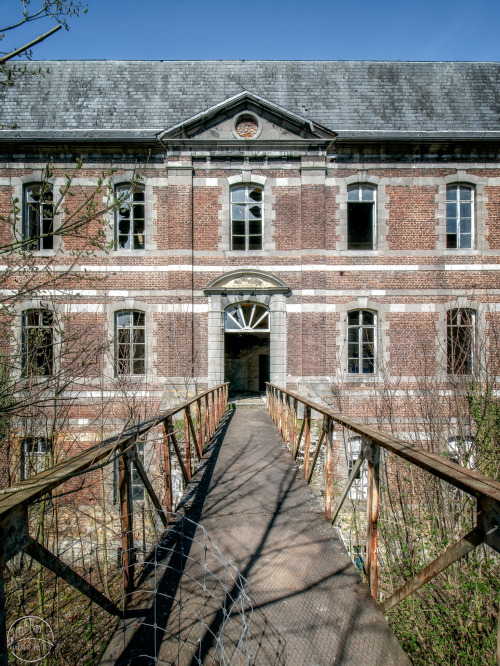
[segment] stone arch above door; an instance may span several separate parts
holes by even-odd
[[[216,385],[224,380],[224,313],[229,306],[243,302],[251,302],[261,304],[269,310],[270,324],[270,381],[284,386],[286,378],[286,297],[291,294],[291,289],[280,279],[263,271],[252,269],[241,269],[225,273],[214,279],[203,290],[209,301],[208,326],[208,379],[211,386]]]
[[[205,294],[222,294],[226,293],[239,294],[256,294],[261,293],[270,294],[277,293],[286,294],[290,292],[290,288],[280,279],[263,271],[243,269],[225,273],[211,281],[204,289]]]

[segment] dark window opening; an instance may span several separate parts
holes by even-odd
[[[455,309],[447,312],[447,370],[448,374],[461,375],[467,375],[472,373],[473,367],[473,356],[475,313],[473,310],[463,309]]]
[[[145,249],[145,199],[144,190],[139,187],[134,187],[130,184],[121,185],[116,188],[116,197],[120,202],[115,214],[115,248],[122,250],[138,250]]]
[[[22,359],[23,375],[28,376],[32,375],[39,376],[50,376],[53,372],[53,363],[54,359],[53,346],[53,313],[47,310],[30,310],[23,313],[22,330],[22,341],[23,355]]]
[[[52,185],[45,183],[37,183],[24,186],[23,236],[25,240],[33,239],[27,246],[33,250],[49,250],[53,249],[53,194]]]
[[[374,234],[375,220],[374,216],[375,196],[375,188],[371,186],[361,185],[357,185],[348,188],[347,219],[347,249],[352,250],[374,250]]]

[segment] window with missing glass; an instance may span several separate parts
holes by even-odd
[[[51,183],[33,183],[24,186],[23,193],[23,238],[30,241],[28,247],[34,250],[52,250],[54,246],[53,225],[53,189]]]
[[[457,184],[447,186],[446,209],[446,245],[447,249],[469,249],[474,247],[474,190],[472,186]]]
[[[251,185],[236,185],[231,188],[231,249],[239,251],[258,250],[262,250],[263,244],[263,219],[262,215],[263,193],[262,187]]]
[[[357,310],[348,312],[348,372],[352,374],[373,374],[375,370],[376,336],[376,313],[368,310]]]
[[[360,184],[349,186],[347,194],[347,250],[373,250],[375,238],[375,212],[376,190],[375,186]]]
[[[145,334],[145,316],[144,312],[133,310],[123,310],[115,313],[115,352],[116,356],[115,367],[117,375],[141,375],[145,374],[146,351]]]
[[[474,310],[468,309],[452,309],[447,312],[447,374],[462,375],[472,374],[473,366],[475,319],[476,314]]]
[[[22,367],[24,376],[49,376],[53,374],[54,356],[54,321],[52,311],[41,309],[33,309],[23,312],[22,317]]]
[[[120,250],[140,250],[145,249],[145,197],[143,188],[129,183],[117,186],[115,190],[115,197],[120,202],[115,212],[115,249]]]

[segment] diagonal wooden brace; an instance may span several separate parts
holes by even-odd
[[[477,526],[454,544],[427,566],[419,573],[414,576],[385,600],[378,605],[383,612],[387,612],[416,591],[426,583],[483,542],[485,538],[485,534],[482,527]]]
[[[152,502],[156,509],[165,528],[168,524],[168,520],[164,510],[153,488],[142,463],[138,455],[133,458],[133,463],[135,468],[139,475],[150,497]]]
[[[338,501],[335,509],[332,515],[331,522],[334,523],[339,513],[348,494],[349,490],[353,483],[364,460],[364,455],[362,451],[354,464],[352,469],[346,485]]]
[[[89,599],[111,615],[121,616],[121,612],[114,603],[67,565],[60,560],[60,559],[31,537],[29,537],[29,544],[23,549],[27,554],[83,594]]]

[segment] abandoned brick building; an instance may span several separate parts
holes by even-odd
[[[30,329],[41,333],[51,350],[36,360],[43,375],[58,361],[52,310],[65,313],[75,329],[90,322],[96,336],[110,336],[110,350],[79,379],[78,396],[69,419],[75,428],[85,428],[93,418],[93,399],[118,400],[117,382],[122,379],[154,409],[196,389],[231,380],[233,391],[262,391],[267,380],[344,409],[349,415],[372,419],[368,402],[384,385],[396,391],[418,386],[422,376],[445,382],[446,376],[471,376],[477,356],[476,331],[484,331],[488,354],[495,344],[488,335],[500,312],[500,65],[496,63],[312,62],[77,62],[33,63],[34,74],[21,76],[0,91],[1,123],[0,205],[4,214],[18,201],[17,237],[36,240],[33,253],[40,265],[49,260],[62,272],[67,267],[80,278],[71,285],[35,293],[16,305],[17,328],[26,348]],[[95,187],[102,171],[113,167],[110,182],[122,204],[104,214],[106,247],[85,248],[85,235],[56,234],[69,210]],[[83,164],[72,180],[73,199],[53,217],[47,191],[55,198],[78,157]],[[408,415],[403,406],[392,417],[404,420]],[[4,244],[13,229],[2,229]]]

